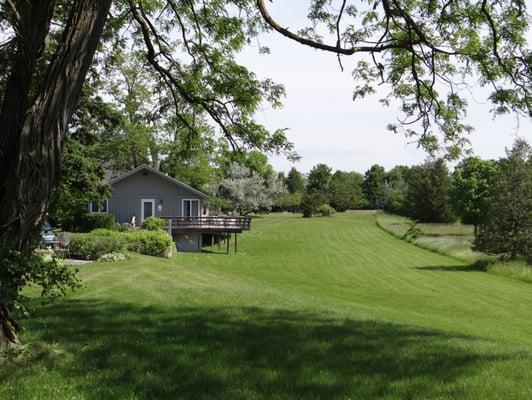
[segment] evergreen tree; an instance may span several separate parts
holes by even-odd
[[[301,173],[294,167],[292,167],[289,172],[286,178],[285,182],[288,190],[290,194],[298,193],[302,193],[305,189],[305,182],[303,177]]]
[[[363,191],[367,201],[369,208],[374,209],[379,209],[383,208],[385,199],[384,196],[385,184],[386,176],[384,167],[377,165],[373,165],[365,174],[363,184]]]
[[[512,258],[523,257],[532,263],[532,149],[525,140],[517,140],[511,150],[507,151],[507,158],[499,161],[499,171],[489,189],[484,215],[479,225],[477,235],[474,242],[474,249],[491,254],[504,254]]]
[[[307,191],[317,191],[323,193],[327,193],[328,191],[332,176],[332,169],[325,164],[321,163],[314,166],[311,170],[307,178],[307,185],[306,187]]]
[[[451,205],[449,192],[451,184],[451,178],[444,159],[438,159],[435,161],[429,161],[420,166],[413,167],[409,181],[405,202],[407,209],[408,216],[416,220],[423,222],[451,222],[455,220]]]

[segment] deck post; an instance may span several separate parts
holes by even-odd
[[[226,250],[226,254],[229,254],[230,237],[230,234],[226,234],[226,242],[227,246]]]
[[[219,234],[216,234],[218,245],[218,250],[220,250],[221,246],[221,238]]]
[[[237,234],[235,231],[235,255],[237,252]]]

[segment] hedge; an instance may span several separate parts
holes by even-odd
[[[96,229],[115,229],[116,223],[114,215],[112,214],[100,212],[94,213],[85,213],[80,216],[79,226],[78,228],[80,232],[90,232]]]
[[[149,231],[155,231],[163,229],[167,226],[167,222],[164,219],[156,217],[149,217],[144,220],[142,224],[142,228]]]
[[[119,253],[125,248],[130,251],[138,252],[142,254],[160,257],[167,257],[171,256],[173,243],[172,238],[162,231],[142,231],[125,233],[106,229],[97,229],[89,233],[80,233],[72,234],[72,238],[69,249],[72,257],[74,258],[90,260],[98,260],[102,255],[112,253]]]
[[[107,236],[89,233],[73,235],[69,247],[69,252],[71,257],[74,258],[88,260],[96,260],[105,254],[119,252],[124,248],[126,241],[124,237],[116,236]]]
[[[172,238],[162,231],[142,231],[144,232],[128,233],[127,236],[127,250],[138,252],[142,254],[161,257],[169,257],[172,252]]]

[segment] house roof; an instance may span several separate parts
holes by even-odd
[[[203,198],[207,198],[209,196],[204,193],[165,174],[147,165],[143,164],[117,177],[110,180],[108,184],[113,185],[118,182],[123,180],[136,173],[143,170],[150,172],[172,183],[179,187],[183,188]]]

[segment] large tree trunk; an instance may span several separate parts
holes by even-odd
[[[20,345],[19,332],[19,328],[17,323],[13,319],[10,314],[8,306],[6,302],[0,300],[0,350],[10,346],[16,346]]]
[[[54,56],[32,104],[28,104],[28,95],[33,79],[34,67],[43,47],[55,2],[51,0],[18,1],[20,5],[27,4],[28,9],[24,21],[27,29],[20,32],[19,46],[3,101],[0,118],[0,181],[0,251],[10,248],[25,251],[31,248],[33,238],[46,210],[58,178],[61,146],[69,121],[78,103],[82,86],[98,45],[112,0],[78,0],[74,3],[60,43]],[[8,305],[12,299],[4,299],[0,305],[3,311],[0,315],[0,346],[7,341],[13,344],[20,343],[17,333],[17,329],[8,313]],[[23,89],[21,93],[13,97],[18,87]]]

